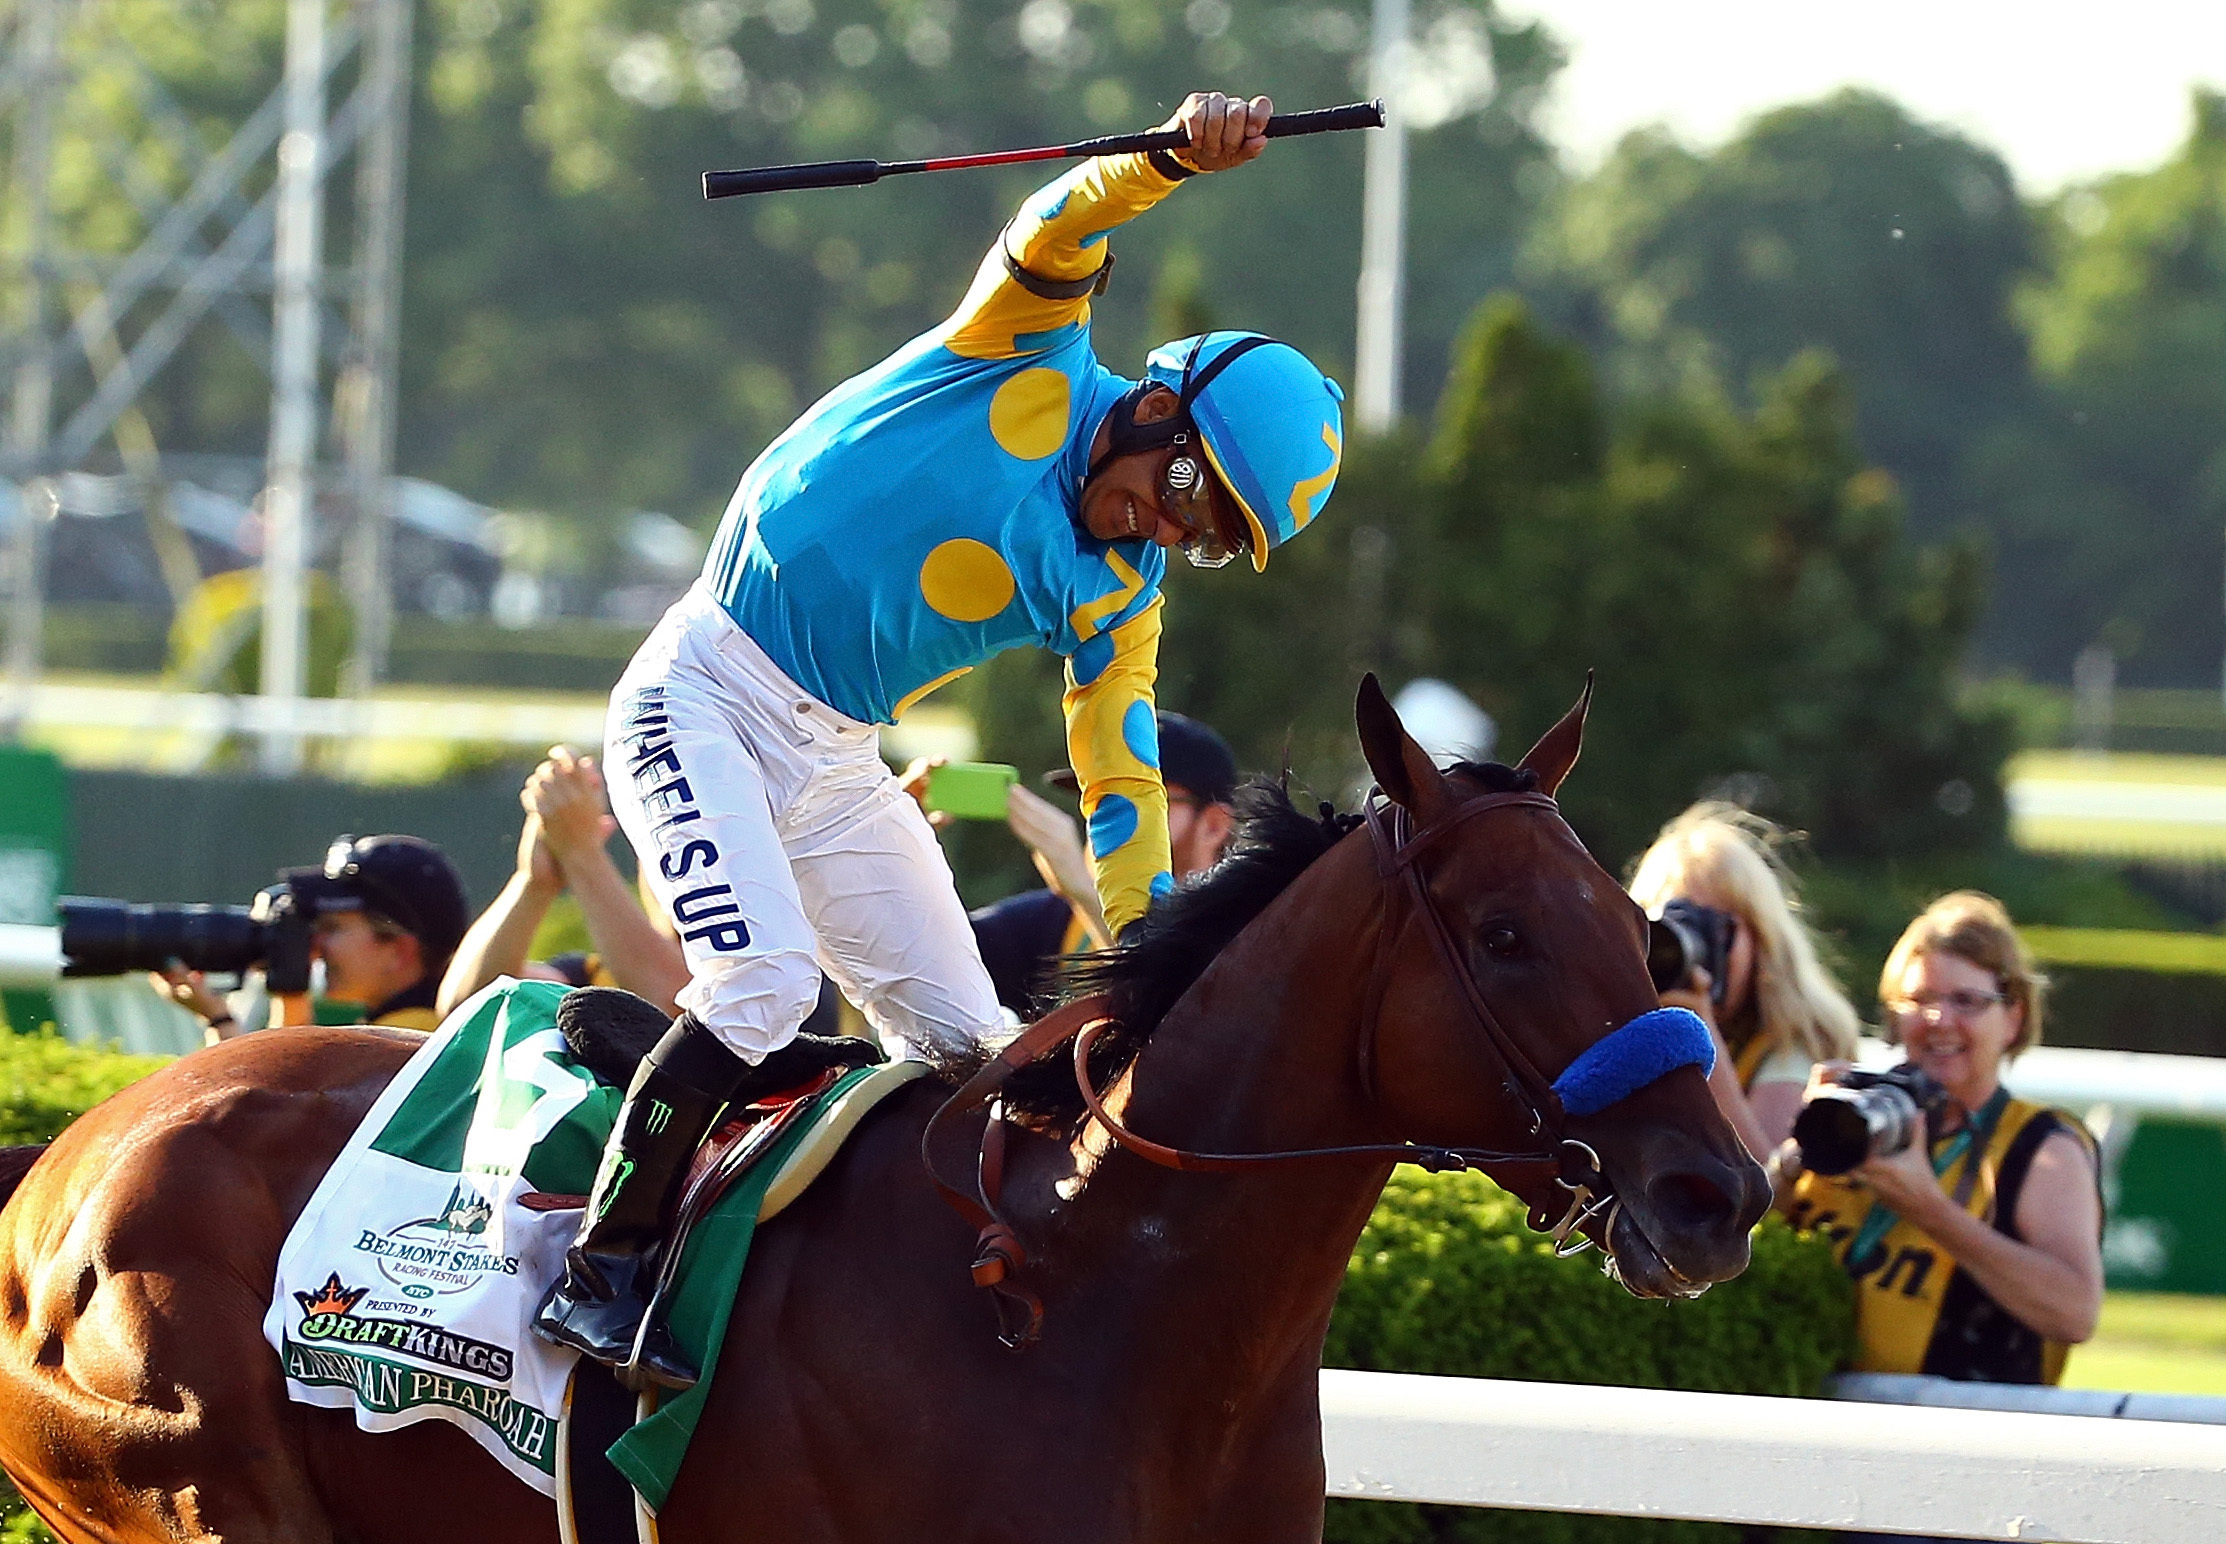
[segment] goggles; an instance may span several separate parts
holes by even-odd
[[[1240,535],[1234,547],[1226,539],[1214,509],[1213,486],[1215,478],[1203,456],[1188,447],[1188,434],[1176,436],[1173,453],[1161,471],[1158,487],[1160,508],[1187,533],[1180,547],[1190,564],[1201,569],[1220,569],[1241,553],[1249,553],[1251,545],[1249,530]]]
[[[1093,476],[1115,457],[1170,446],[1175,452],[1161,470],[1158,487],[1161,508],[1187,532],[1181,549],[1192,565],[1209,570],[1226,566],[1239,554],[1251,552],[1251,534],[1242,521],[1231,522],[1240,531],[1232,546],[1214,515],[1212,488],[1217,479],[1200,446],[1192,446],[1198,431],[1190,406],[1216,377],[1243,354],[1274,341],[1257,335],[1236,340],[1200,370],[1196,358],[1206,339],[1201,338],[1186,361],[1177,393],[1178,407],[1172,416],[1149,424],[1137,424],[1134,414],[1140,400],[1162,382],[1142,381],[1116,402],[1108,417],[1110,436],[1107,449],[1091,463],[1086,476]],[[1235,495],[1223,490],[1233,506]]]

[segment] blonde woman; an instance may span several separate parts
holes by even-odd
[[[1894,1154],[1871,1157],[1844,1176],[1798,1175],[1787,1210],[1797,1225],[1823,1233],[1857,1285],[1858,1370],[2032,1384],[2059,1381],[2069,1346],[2093,1335],[2104,1287],[2100,1237],[2103,1216],[2093,1138],[2072,1115],[2012,1098],[1999,1079],[2004,1062],[2040,1039],[2045,987],[1999,901],[1968,890],[1942,897],[1911,923],[1889,957],[1879,984],[1889,1035],[1900,1043],[1908,1061],[1944,1087],[1948,1104],[1926,1135]]]
[[[1720,1044],[1711,1087],[1723,1112],[1758,1160],[1767,1160],[1789,1135],[1814,1065],[1856,1056],[1859,1020],[1845,993],[1823,962],[1814,938],[1801,917],[1794,880],[1776,853],[1783,834],[1768,821],[1727,802],[1698,802],[1666,825],[1634,870],[1628,890],[1652,918],[1675,900],[1690,901],[1729,918],[1731,933],[1722,983],[1710,981],[1705,970],[1661,995],[1665,1004],[1688,1007],[1709,1023]]]

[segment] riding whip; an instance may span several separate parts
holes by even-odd
[[[889,162],[861,159],[795,164],[747,169],[707,171],[701,175],[706,200],[766,192],[871,185],[886,176],[996,166],[1050,160],[1183,149],[1190,145],[1189,135],[1179,128],[1100,137],[1065,144],[946,157]],[[1271,116],[1264,131],[1269,139],[1344,130],[1383,127],[1384,107],[1378,100]]]

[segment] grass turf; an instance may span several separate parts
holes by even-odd
[[[2106,1295],[2096,1339],[2072,1350],[2064,1381],[2066,1386],[2143,1392],[2226,1395],[2226,1297],[2117,1292]]]

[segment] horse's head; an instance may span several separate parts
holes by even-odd
[[[1545,1227],[1567,1215],[1574,1192],[1562,1180],[1613,1193],[1613,1203],[1593,1207],[1582,1228],[1609,1252],[1625,1285],[1641,1296],[1689,1295],[1745,1269],[1749,1231],[1769,1203],[1767,1181],[1715,1104],[1699,1066],[1679,1065],[1590,1114],[1568,1114],[1550,1087],[1586,1050],[1658,1006],[1645,963],[1646,924],[1641,910],[1594,860],[1548,801],[1577,759],[1591,687],[1514,769],[1461,766],[1443,773],[1409,735],[1372,675],[1363,681],[1357,707],[1360,739],[1380,789],[1404,815],[1378,820],[1375,838],[1388,885],[1378,972],[1382,987],[1367,1064],[1377,1104],[1404,1139],[1433,1146],[1551,1153],[1561,1160],[1561,1178],[1541,1164],[1506,1166],[1501,1177]]]

